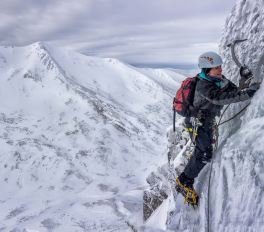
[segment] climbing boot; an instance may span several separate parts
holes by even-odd
[[[199,198],[196,192],[193,187],[193,184],[191,183],[182,183],[179,178],[178,176],[176,179],[176,191],[180,193],[184,196],[185,200],[184,199],[184,204],[188,203],[188,205],[191,204],[194,208],[194,206],[198,206]]]

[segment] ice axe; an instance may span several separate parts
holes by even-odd
[[[236,44],[246,41],[248,39],[236,39],[235,41],[227,45],[227,46],[231,48],[231,52],[232,58],[237,66],[240,68],[240,74],[243,74],[241,75],[247,77],[246,83],[247,82],[249,82],[253,77],[253,75],[250,69],[245,65],[241,64],[241,63],[236,56],[235,52],[235,48]]]
[[[227,45],[229,47],[231,47],[231,54],[234,61],[239,68],[243,67],[245,66],[241,64],[237,58],[235,52],[235,46],[238,42],[239,43],[246,41],[248,39],[238,39],[233,42]]]

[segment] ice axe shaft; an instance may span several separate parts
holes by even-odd
[[[234,61],[239,68],[243,67],[243,63],[242,65],[239,60],[237,58],[235,52],[235,46],[238,42],[239,43],[246,41],[248,39],[239,39],[235,40],[233,43],[226,45],[229,47],[231,47],[231,54]]]
[[[175,132],[175,127],[176,115],[176,111],[177,110],[173,109],[173,132]]]

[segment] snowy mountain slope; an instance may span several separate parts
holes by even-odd
[[[169,226],[167,224],[167,231],[260,231],[264,231],[264,144],[263,146],[264,136],[263,132],[264,124],[264,108],[263,97],[264,89],[263,84],[252,100],[250,106],[240,115],[230,122],[223,125],[220,129],[220,146],[215,156],[212,167],[211,183],[209,187],[209,199],[208,196],[208,184],[210,165],[208,165],[200,174],[195,186],[199,193],[201,198],[199,209],[195,211],[188,207],[181,204],[176,204],[176,209],[171,217]],[[231,57],[231,52],[227,45],[237,39],[248,39],[248,41],[237,45],[235,50],[239,60],[244,64],[248,65],[253,71],[256,81],[262,80],[264,76],[264,31],[263,16],[264,2],[261,0],[239,0],[226,22],[226,26],[221,40],[220,49],[221,53],[224,58],[224,74],[238,85],[239,75],[239,69],[235,64]],[[224,115],[223,121],[231,117],[245,106],[249,102],[232,104]]]
[[[112,231],[131,231],[134,222],[140,225],[142,218],[141,206],[142,188],[145,184],[145,177],[164,159],[163,155],[166,150],[166,129],[171,123],[171,100],[175,90],[183,76],[168,70],[143,70],[126,65],[115,59],[100,59],[54,48],[42,43],[36,43],[26,47],[0,47],[0,103],[1,107],[0,122],[1,131],[0,138],[1,149],[0,154],[0,184],[1,188],[0,231]]]

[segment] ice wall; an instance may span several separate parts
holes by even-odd
[[[221,129],[221,136],[222,146],[216,154],[215,159],[213,164],[212,181],[210,188],[210,202],[209,206],[210,216],[209,231],[264,231],[264,153],[264,109],[263,94],[264,88],[262,84],[260,89],[253,98],[249,107],[239,117],[224,125]],[[238,58],[242,64],[248,65],[252,70],[257,81],[262,80],[264,74],[263,70],[264,40],[264,25],[263,21],[264,5],[264,0],[239,0],[228,19],[227,19],[220,46],[220,50],[224,58],[224,68],[226,76],[237,84],[239,77],[238,68],[234,63],[231,57],[230,49],[226,45],[237,39],[248,39],[245,42],[238,44],[235,50]],[[240,110],[248,102],[239,104],[233,104],[227,113],[224,118],[228,118]]]

